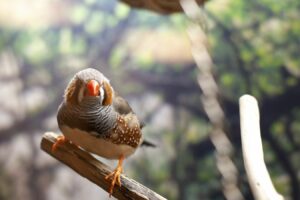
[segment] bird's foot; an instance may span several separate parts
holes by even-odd
[[[109,196],[111,196],[112,195],[115,184],[118,184],[116,185],[121,186],[120,176],[122,172],[122,167],[120,167],[118,166],[113,172],[105,177],[106,180],[111,179],[112,179],[111,184],[109,191]]]
[[[109,197],[111,197],[111,195],[112,195],[115,184],[117,184],[120,188],[121,186],[121,181],[120,177],[123,171],[122,164],[122,163],[124,159],[124,158],[122,155],[119,160],[119,162],[117,168],[111,173],[105,177],[106,180],[111,179],[112,179],[111,184],[109,191]]]
[[[53,151],[51,152],[55,152],[58,146],[66,142],[66,140],[65,136],[61,135],[59,136],[58,136],[56,141],[53,145],[51,150]]]

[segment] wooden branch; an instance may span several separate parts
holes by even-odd
[[[254,195],[256,200],[283,200],[283,197],[278,193],[274,187],[267,169],[264,160],[262,143],[260,131],[259,116],[259,111],[258,104],[255,98],[249,95],[244,95],[239,99],[240,109],[241,135],[242,143],[242,149],[243,153],[244,163],[250,186]]]
[[[88,179],[102,188],[107,192],[110,186],[110,181],[105,180],[105,176],[109,174],[112,170],[107,166],[98,160],[94,158],[91,154],[85,151],[70,143],[66,143],[58,146],[57,150],[54,152],[51,151],[52,145],[56,142],[58,135],[52,132],[48,132],[44,134],[41,143],[41,148],[46,152],[63,163],[67,165],[74,170],[79,174],[84,177]],[[129,178],[124,175],[121,175],[121,179],[122,187],[115,186],[114,191],[112,195],[116,198],[122,200],[132,199],[137,200],[165,200],[165,198],[159,195],[153,191],[139,183]]]

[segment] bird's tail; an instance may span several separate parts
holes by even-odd
[[[157,147],[157,145],[153,143],[146,140],[143,140],[142,144],[141,145],[141,146],[150,147]]]

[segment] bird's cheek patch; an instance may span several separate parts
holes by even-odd
[[[112,103],[113,90],[111,86],[110,86],[108,82],[104,81],[103,85],[105,93],[103,103],[103,105],[108,106],[106,105],[111,105]]]

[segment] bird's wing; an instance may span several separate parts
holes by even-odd
[[[115,94],[115,97],[113,103],[113,107],[116,112],[122,115],[126,115],[130,113],[131,113],[135,114],[130,106],[126,100],[117,94]],[[146,125],[146,123],[138,117],[140,128],[143,129]]]
[[[116,112],[122,115],[127,115],[125,114],[133,113],[132,109],[126,100],[120,96],[116,94],[114,99],[113,102],[113,107]]]

